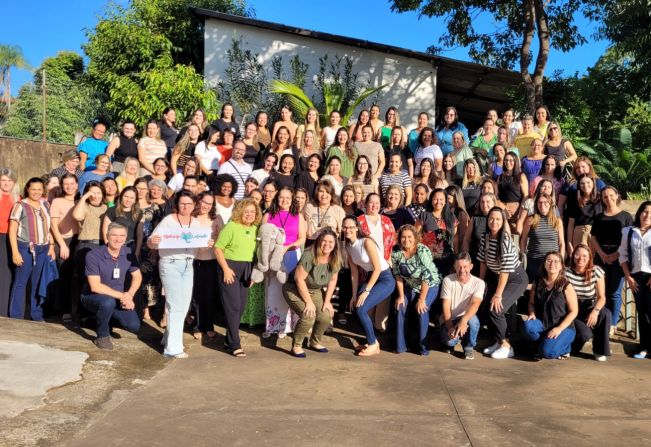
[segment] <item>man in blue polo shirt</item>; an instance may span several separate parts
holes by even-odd
[[[87,253],[85,270],[87,281],[81,296],[81,302],[83,306],[95,315],[97,323],[97,338],[94,343],[99,349],[112,349],[109,324],[113,318],[125,329],[131,332],[138,332],[140,325],[140,320],[135,310],[134,297],[141,284],[142,277],[135,257],[125,245],[127,234],[127,228],[120,223],[112,222],[108,228],[107,237],[108,241],[107,245],[96,248]],[[128,273],[131,277],[129,288],[125,288]]]

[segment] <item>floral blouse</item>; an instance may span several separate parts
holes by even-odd
[[[407,260],[403,251],[399,246],[395,246],[392,252],[392,269],[395,276],[401,278],[413,291],[420,292],[422,282],[426,282],[429,287],[438,286],[441,281],[441,277],[434,263],[430,249],[421,243],[417,245],[416,253]]]

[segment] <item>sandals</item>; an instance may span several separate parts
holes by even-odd
[[[208,331],[207,333],[206,331],[206,336],[211,339],[215,338],[217,337],[217,333],[214,331]]]
[[[362,350],[357,352],[357,355],[361,357],[368,357],[380,354],[381,351],[379,343],[374,344],[376,345],[371,346],[367,346],[366,348]]]
[[[203,334],[200,332],[194,332],[192,335],[195,340],[201,340]]]
[[[239,348],[232,351],[231,350],[231,355],[238,358],[242,358],[246,357],[246,354],[243,349]]]
[[[561,355],[556,359],[561,360],[568,360],[570,357],[570,353],[566,353]]]

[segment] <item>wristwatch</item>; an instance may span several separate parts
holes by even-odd
[[[371,289],[367,288],[366,289],[365,287],[364,292],[369,293],[370,293]]]

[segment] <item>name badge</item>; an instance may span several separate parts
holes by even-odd
[[[120,279],[120,269],[117,267],[116,266],[113,270],[113,279]]]

